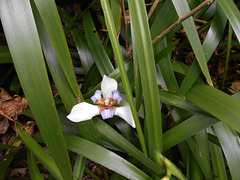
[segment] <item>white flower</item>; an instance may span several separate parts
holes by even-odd
[[[101,92],[100,90],[96,90],[94,95],[91,98],[93,102],[98,105],[94,105],[84,102],[78,104],[73,107],[70,114],[66,117],[70,120],[74,122],[79,122],[89,120],[93,118],[93,117],[97,115],[101,115],[103,120],[104,119],[112,118],[115,114],[123,119],[134,128],[135,128],[135,124],[130,107],[131,106],[127,105],[119,107],[114,106],[114,105],[119,104],[122,99],[123,99],[120,93],[117,89],[118,84],[117,84],[116,80],[115,80],[104,75],[103,79],[101,83]]]

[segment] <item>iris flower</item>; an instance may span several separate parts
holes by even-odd
[[[79,122],[89,120],[93,118],[93,117],[100,114],[103,120],[111,118],[115,115],[119,116],[134,128],[135,128],[135,124],[130,107],[128,104],[123,106],[118,107],[114,106],[120,103],[123,98],[120,94],[120,93],[117,89],[118,83],[117,85],[117,81],[104,75],[103,79],[101,83],[101,90],[96,90],[94,95],[91,98],[91,99],[95,105],[94,105],[84,102],[78,104],[73,107],[70,114],[66,117],[70,120],[74,122]]]

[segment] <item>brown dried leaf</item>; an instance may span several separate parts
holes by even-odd
[[[10,120],[12,119],[15,120],[18,118],[16,117],[23,113],[24,110],[28,107],[28,103],[26,98],[22,98],[19,96],[15,96],[14,98],[2,101],[0,100],[0,112],[2,116]],[[5,95],[4,98],[6,97]]]
[[[223,61],[222,60],[219,64],[218,69],[218,73],[220,77],[224,77],[223,76],[225,69],[225,62]]]
[[[28,102],[26,98],[21,98],[20,96],[16,95],[13,97],[9,95],[7,91],[3,88],[0,88],[0,128],[0,134],[4,134],[7,130],[9,126],[8,120],[14,121],[14,127],[16,122],[17,123],[21,124],[20,123],[16,121],[18,116],[23,113],[23,112],[28,106]],[[12,128],[16,131],[16,128]]]
[[[233,93],[234,94],[240,91],[240,82],[236,82],[234,83],[230,86],[229,91]]]
[[[0,101],[6,101],[12,99],[13,99],[11,95],[9,95],[9,94],[4,88],[0,88]]]
[[[27,172],[27,168],[16,168],[12,170],[10,174],[10,176],[17,176],[23,178]]]
[[[8,129],[9,125],[8,119],[4,118],[5,119],[0,119],[0,135],[5,133]]]
[[[24,127],[27,133],[32,136],[33,135],[35,131],[34,130],[34,125],[37,124],[33,121],[28,121],[25,126],[26,127]]]

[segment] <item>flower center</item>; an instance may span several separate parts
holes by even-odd
[[[95,104],[98,104],[99,111],[99,115],[100,113],[103,119],[105,119],[112,118],[115,112],[116,108],[116,107],[113,106],[120,103],[120,102],[123,98],[121,96],[119,91],[117,90],[112,91],[112,97],[108,97],[102,98],[102,92],[99,90],[97,90],[93,96],[91,98]]]

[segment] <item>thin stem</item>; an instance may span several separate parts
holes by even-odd
[[[231,47],[232,35],[232,28],[231,24],[229,24],[228,37],[227,53],[226,57],[226,61],[225,66],[223,79],[221,87],[221,89],[223,89],[225,80],[226,79],[228,66],[229,59]]]
[[[207,5],[211,4],[214,0],[207,0],[205,1],[191,11],[184,16],[180,18],[168,28],[159,35],[155,37],[155,39],[151,42],[154,44],[166,35],[173,29],[183,22],[184,21],[196,13]],[[132,54],[132,46],[130,45],[126,53],[126,57],[130,57]],[[156,1],[158,0],[154,0]]]
[[[124,0],[121,0],[122,4],[123,13],[125,25],[126,39],[125,46],[126,44],[126,52],[128,49],[128,25],[126,19],[126,13],[125,9]]]
[[[149,20],[157,6],[160,1],[159,0],[155,0],[150,9],[148,13],[148,20]]]
[[[154,44],[166,35],[173,29],[179,25],[184,21],[196,13],[207,5],[211,4],[214,0],[207,0],[205,1],[191,11],[184,16],[180,18],[168,28],[154,39],[152,42]]]

